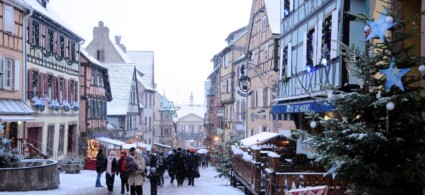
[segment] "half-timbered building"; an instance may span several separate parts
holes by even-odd
[[[350,71],[344,64],[339,48],[341,43],[352,45],[354,42],[363,52],[365,47],[361,45],[365,38],[362,24],[352,21],[353,18],[346,15],[347,11],[358,13],[368,13],[366,1],[313,0],[307,1],[281,0],[281,23],[280,59],[279,84],[279,89],[273,111],[275,120],[293,120],[298,129],[303,129],[310,128],[304,119],[303,112],[314,111],[320,113],[324,113],[330,110],[331,106],[318,102],[313,101],[313,98],[319,95],[326,95],[333,90],[326,90],[326,85],[345,90],[350,90],[358,87],[360,83],[358,79],[351,75]]]
[[[79,47],[83,39],[71,30],[49,7],[48,1],[24,0],[30,6],[33,11],[31,16],[27,18],[26,25],[25,47],[26,53],[25,57],[27,71],[26,88],[26,103],[36,110],[35,120],[26,123],[23,137],[29,147],[29,151],[35,151],[51,158],[63,159],[68,153],[76,154],[78,150],[79,124]]]

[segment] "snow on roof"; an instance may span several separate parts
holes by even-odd
[[[130,92],[133,79],[134,65],[132,64],[104,64],[108,69],[110,85],[111,85],[112,101],[107,103],[108,108],[107,111],[107,115],[126,115],[128,110],[128,106],[130,97]]]
[[[136,69],[144,74],[145,75],[140,78],[145,82],[143,82],[146,87],[152,89],[153,89],[154,81],[154,52],[152,51],[127,51],[127,54],[130,59],[135,63],[136,67]]]
[[[155,90],[150,86],[152,85],[148,85],[146,82],[146,79],[143,78],[147,75],[145,75],[141,76],[140,74],[136,74],[137,81],[138,81],[146,88],[144,89],[151,90]],[[137,70],[137,65],[136,68]]]
[[[280,1],[274,0],[264,0],[269,24],[271,29],[272,34],[280,34]]]
[[[206,112],[206,106],[204,105],[177,105],[181,108],[178,110],[177,111],[177,118],[179,119],[186,116],[190,114],[194,114],[202,118],[204,118],[204,116]]]
[[[104,137],[98,137],[96,138],[95,139],[95,140],[99,140],[98,141],[106,143],[120,146],[125,144],[126,143],[118,140],[116,140]]]
[[[103,66],[101,62],[100,62],[86,51],[84,48],[80,47],[80,53],[84,56],[91,62],[94,64],[104,68],[107,69],[105,66]]]
[[[269,152],[267,155],[270,157],[275,158],[279,158],[280,156],[280,155],[274,152]]]
[[[76,31],[73,30],[55,13],[54,9],[51,8],[49,3],[48,2],[45,9],[37,0],[22,0],[27,4],[33,9],[40,14],[43,15],[48,18],[55,22],[59,25],[63,27],[68,31],[76,36],[82,40],[84,40],[82,37],[75,33]]]
[[[165,95],[160,95],[158,92],[159,98],[161,102],[160,110],[162,111],[166,110],[170,110],[171,105],[172,107],[171,101],[168,100]]]
[[[257,140],[258,141],[260,145],[261,144],[273,138],[278,136],[279,135],[278,133],[263,132],[259,133],[250,137],[248,137],[244,139],[240,140],[241,144],[246,145],[244,146],[249,146],[257,144]]]
[[[172,147],[164,144],[156,143],[154,143],[154,145],[155,145],[167,148],[171,148]]]
[[[124,63],[129,64],[129,63],[133,63],[127,54],[123,51],[121,47],[114,42],[111,41],[112,45],[116,48],[115,49],[124,61]]]

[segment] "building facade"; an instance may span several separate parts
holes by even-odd
[[[35,120],[26,123],[22,136],[25,141],[31,155],[35,155],[40,152],[46,155],[50,158],[60,159],[64,158],[66,154],[75,154],[78,152],[79,122],[79,45],[84,40],[72,31],[50,9],[47,1],[24,0],[33,9],[33,13],[26,21],[26,33],[25,42],[27,75],[26,79],[26,103],[36,109]]]
[[[367,1],[337,1],[335,0],[302,2],[286,0],[281,3],[282,10],[281,15],[281,42],[280,81],[278,96],[276,99],[277,104],[273,108],[274,117],[276,121],[289,120],[293,120],[298,129],[306,129],[310,128],[303,113],[307,111],[315,111],[323,114],[329,111],[331,107],[327,105],[314,103],[313,98],[319,95],[326,95],[333,91],[326,91],[324,86],[332,86],[344,90],[349,90],[354,88],[358,88],[361,83],[344,67],[346,67],[339,52],[339,42],[349,45],[354,43],[364,52],[364,43],[365,38],[363,30],[364,26],[356,22],[352,22],[353,18],[343,15],[348,11],[367,14],[369,11]]]
[[[274,132],[271,111],[272,101],[274,98],[273,92],[277,91],[278,76],[279,68],[278,64],[279,58],[279,41],[280,37],[279,16],[280,12],[279,1],[265,0],[253,0],[252,5],[248,28],[246,50],[247,61],[246,66],[247,75],[250,79],[250,90],[243,95],[247,97],[247,114],[246,135],[251,136],[261,132]]]
[[[1,37],[0,42],[0,125],[3,125],[4,131],[0,132],[3,135],[11,140],[11,146],[14,148],[22,148],[18,141],[23,139],[24,122],[34,120],[34,110],[23,101],[25,94],[25,72],[24,49],[25,45],[24,22],[24,17],[28,18],[27,10],[31,9],[27,6],[25,6],[19,1],[11,1],[5,0],[0,2],[0,10],[1,16],[0,20],[3,25],[0,25],[0,33]]]
[[[171,147],[175,147],[177,145],[176,140],[176,134],[175,127],[174,118],[176,114],[176,109],[177,109],[171,101],[167,99],[166,95],[161,95],[158,93],[156,93],[155,100],[154,114],[153,121],[152,144],[159,144],[166,145]]]
[[[104,66],[92,56],[87,53],[83,48],[80,48],[80,86],[80,125],[80,142],[84,147],[87,139],[91,139],[100,135],[109,137],[113,137],[113,132],[107,132],[107,102],[111,102],[112,98],[111,90],[109,80],[108,69]]]
[[[136,76],[136,70],[135,65],[126,53],[126,47],[121,42],[121,36],[115,36],[115,42],[111,41],[109,37],[109,29],[101,20],[97,27],[93,27],[93,39],[86,48],[86,51],[100,62],[109,70],[109,82],[111,87],[112,101],[107,103],[107,126],[108,130],[113,131],[114,136],[113,138],[124,140],[131,140],[136,138],[140,132],[139,126],[141,119],[139,103],[138,90]]]

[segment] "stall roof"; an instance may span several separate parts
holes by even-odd
[[[171,146],[166,145],[158,143],[154,143],[154,145],[161,146],[159,147],[171,148]]]
[[[241,144],[245,146],[249,146],[256,145],[258,140],[259,144],[263,144],[268,141],[276,137],[281,136],[285,137],[289,139],[293,140],[290,136],[290,131],[289,133],[286,131],[280,131],[280,133],[262,132],[247,138],[240,140]]]
[[[121,141],[108,138],[104,137],[98,137],[96,138],[95,139],[95,140],[99,140],[98,141],[110,144],[121,146],[127,143]]]
[[[137,147],[135,146],[144,148],[148,151],[150,151],[152,146],[151,145],[140,142],[136,143],[128,144],[123,144],[122,147],[122,149],[131,149],[129,148],[134,147],[136,148]]]

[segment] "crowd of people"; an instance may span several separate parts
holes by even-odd
[[[170,183],[172,183],[176,180],[178,186],[182,186],[185,179],[188,179],[188,185],[194,186],[195,182],[195,178],[200,178],[199,167],[208,167],[209,154],[198,154],[194,149],[184,150],[181,148],[174,149],[165,155],[163,152],[157,153],[154,152],[149,154],[143,152],[139,149],[132,147],[129,151],[129,156],[126,151],[122,151],[119,157],[111,150],[106,158],[101,148],[99,151],[96,160],[96,173],[97,171],[96,187],[103,187],[101,184],[101,176],[103,172],[106,172],[106,184],[109,192],[112,192],[114,183],[115,177],[119,175],[121,180],[121,193],[129,192],[133,195],[139,195],[143,194],[143,187],[144,177],[149,178],[152,184],[161,186],[164,185],[164,175],[167,170],[170,178]]]

